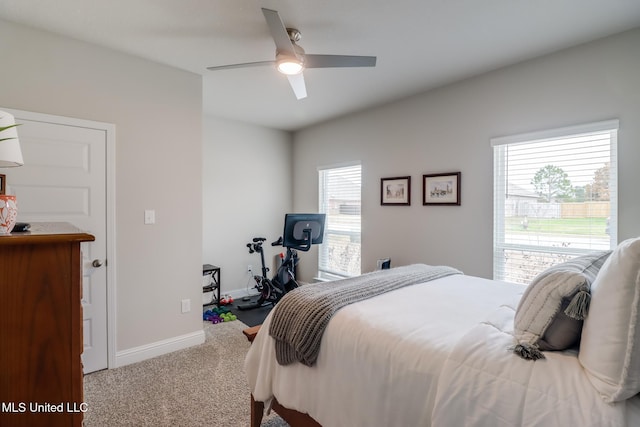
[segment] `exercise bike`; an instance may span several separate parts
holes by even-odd
[[[325,214],[298,214],[290,213],[285,215],[283,236],[270,245],[275,246],[284,246],[287,250],[275,275],[270,279],[266,276],[269,270],[265,265],[264,254],[262,246],[266,239],[261,237],[253,238],[252,243],[246,243],[250,253],[258,252],[261,256],[262,276],[255,275],[254,279],[260,295],[256,302],[237,306],[241,310],[247,310],[264,306],[268,304],[274,305],[288,292],[300,286],[295,278],[295,269],[299,261],[297,250],[305,252],[310,250],[312,245],[322,243],[324,234]]]
[[[299,261],[296,250],[288,247],[286,251],[286,256],[281,254],[281,262],[274,276],[270,280],[267,276],[269,269],[265,264],[263,244],[267,239],[260,237],[254,237],[251,243],[245,244],[249,249],[249,253],[259,253],[261,260],[261,271],[262,275],[254,275],[253,278],[256,282],[255,287],[259,293],[259,298],[255,302],[238,306],[238,310],[247,310],[261,307],[269,304],[274,305],[288,292],[299,286],[295,278],[295,268]],[[279,246],[283,244],[283,240],[281,236],[277,241],[271,243],[272,246]]]

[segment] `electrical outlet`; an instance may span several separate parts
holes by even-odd
[[[190,312],[191,308],[191,303],[190,299],[183,299],[181,302],[181,309],[182,313],[185,313]]]
[[[250,263],[247,267],[247,272],[252,272],[252,266]]]

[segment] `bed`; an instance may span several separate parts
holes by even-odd
[[[539,426],[574,425],[599,427],[640,425],[640,351],[634,343],[640,341],[640,326],[636,328],[640,295],[640,238],[622,243],[613,253],[599,258],[596,268],[591,258],[590,305],[587,317],[580,321],[580,345],[557,351],[542,351],[544,359],[528,360],[514,353],[515,344],[524,339],[541,348],[542,334],[537,341],[530,339],[531,330],[521,331],[523,302],[541,300],[533,284],[527,286],[456,274],[406,286],[342,307],[333,314],[322,335],[320,349],[311,367],[301,363],[279,364],[276,355],[276,342],[269,332],[278,305],[265,320],[246,357],[245,368],[252,395],[252,427],[260,426],[263,409],[276,411],[292,426],[494,426]],[[561,266],[552,267],[543,284],[549,288],[552,281],[562,279],[562,286],[553,283],[554,292],[575,278],[575,266]],[[560,298],[563,309],[584,283]],[[548,304],[554,295],[545,295],[544,304]]]

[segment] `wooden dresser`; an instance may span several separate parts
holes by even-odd
[[[81,242],[93,241],[94,237],[66,223],[33,223],[30,232],[0,236],[0,426],[81,426],[85,407],[83,403],[83,378],[81,356],[83,348],[81,295],[82,291],[82,265]]]

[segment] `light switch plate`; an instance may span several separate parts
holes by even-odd
[[[155,224],[155,210],[145,210],[144,213],[144,224],[148,225]]]

